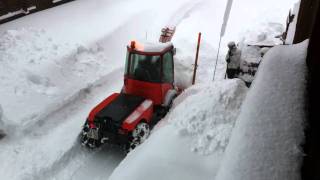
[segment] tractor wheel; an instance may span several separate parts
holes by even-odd
[[[126,151],[129,152],[131,151],[135,148],[140,144],[141,144],[147,139],[150,134],[150,128],[148,124],[144,122],[140,122],[132,132],[131,135],[131,141],[127,144]]]
[[[99,147],[101,144],[101,142],[99,141],[88,137],[88,134],[90,129],[87,120],[86,123],[84,125],[80,135],[80,141],[83,146],[93,149]]]

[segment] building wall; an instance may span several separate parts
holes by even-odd
[[[320,47],[318,44],[320,41],[320,0],[301,0],[301,3],[298,20],[294,42],[298,43],[306,39],[310,39],[307,59],[308,71],[308,84],[307,95],[308,102],[306,106],[308,113],[305,132],[306,140],[303,146],[305,155],[302,167],[302,180],[320,180],[320,116],[319,110],[320,106],[320,99],[320,56],[319,58]]]
[[[320,0],[301,0],[301,2],[298,19],[295,36],[294,39],[294,43],[298,43],[303,41],[306,39],[310,38],[312,33],[313,28],[316,21],[316,16],[318,9],[320,1]]]
[[[17,12],[18,11],[24,8],[25,9],[29,7],[35,6],[36,8],[29,13],[31,13],[50,8],[67,2],[74,1],[72,0],[62,0],[56,3],[53,3],[53,0],[0,0],[0,24],[4,23],[9,21],[20,17],[26,15],[26,14],[21,13],[14,16],[13,17],[11,16],[3,18],[1,18],[1,16],[3,17],[9,13]]]

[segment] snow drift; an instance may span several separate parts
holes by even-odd
[[[282,46],[276,47],[269,51],[263,60],[255,81],[253,82],[253,86],[244,102],[233,132],[216,180],[228,180],[232,179],[243,180],[255,179],[256,180],[296,180],[300,179],[300,167],[303,154],[300,146],[305,138],[303,133],[305,113],[304,108],[306,83],[306,57],[308,40],[300,44],[291,46]]]
[[[87,47],[77,44],[72,45],[58,41],[51,37],[44,29],[22,28],[23,29],[8,30],[0,34],[0,87],[0,102],[5,110],[7,119],[5,123],[13,128],[18,128],[22,130],[30,128],[36,123],[44,119],[50,114],[71,101],[73,97],[77,95],[80,89],[88,87],[95,81],[99,79],[113,69],[120,67],[121,63],[107,64],[108,59],[103,49],[97,44]],[[20,110],[17,114],[17,109]],[[111,70],[107,71],[107,68]]]
[[[197,93],[188,97],[180,104],[174,105],[174,110],[169,114],[167,118],[176,128],[181,136],[186,136],[191,138],[189,143],[192,151],[204,155],[208,155],[218,150],[224,150],[228,143],[229,137],[232,131],[235,120],[238,116],[241,105],[246,93],[247,89],[241,80],[235,79],[236,80],[224,81],[218,81],[214,83],[209,83],[209,85],[200,84],[194,87],[189,88],[186,93],[188,94],[188,91],[197,91]],[[185,98],[183,94],[182,96],[177,98],[177,102],[178,102]]]
[[[172,111],[157,126],[147,141],[130,153],[121,163],[110,178],[112,180],[133,179],[131,180],[146,179],[182,179],[186,180],[197,179],[209,179],[213,177],[219,166],[220,160],[227,144],[242,102],[245,97],[247,89],[244,83],[240,80],[230,80],[226,81],[217,81],[213,83],[196,85],[190,88],[183,93],[175,100]]]

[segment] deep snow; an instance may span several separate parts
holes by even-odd
[[[108,95],[121,89],[123,69],[125,54],[125,47],[131,39],[158,40],[161,28],[166,25],[178,27],[172,43],[177,47],[177,55],[175,59],[175,72],[176,83],[180,86],[188,87],[191,83],[191,76],[196,46],[195,42],[199,31],[203,32],[203,40],[201,46],[197,83],[206,83],[212,79],[213,67],[224,9],[226,1],[215,1],[203,0],[193,1],[179,0],[175,1],[121,0],[117,1],[105,0],[80,0],[27,16],[0,26],[0,101],[3,111],[2,118],[7,136],[0,141],[0,174],[3,179],[84,179],[90,178],[97,179],[106,179],[123,158],[123,154],[119,153],[119,149],[106,147],[99,151],[89,152],[80,148],[77,140],[77,136],[83,122],[91,108]],[[253,30],[259,28],[260,24],[277,23],[284,23],[287,11],[295,0],[259,2],[252,0],[240,0],[234,2],[229,24],[223,43],[222,52],[226,51],[225,46],[228,41],[241,39],[248,29]],[[215,143],[210,144],[204,148],[201,138],[205,138],[205,133],[192,140],[195,144],[188,146],[186,154],[192,156],[200,157],[208,166],[213,161],[201,155],[211,153]],[[224,53],[222,53],[219,61],[217,80],[223,79],[225,70]],[[212,132],[204,130],[210,136],[219,137],[220,131],[227,136],[232,128],[222,128]],[[249,11],[248,7],[254,7],[262,11]],[[274,14],[274,2],[280,6]],[[198,154],[188,151],[192,146],[194,150],[198,150]],[[170,132],[175,130],[168,128],[164,128]],[[203,169],[197,168],[200,174]],[[167,124],[163,121],[159,126]],[[220,153],[216,158],[221,158]]]

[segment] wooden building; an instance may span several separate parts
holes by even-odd
[[[74,1],[72,0],[0,0],[0,20],[0,24],[7,22],[25,15],[31,13],[50,8],[67,2]],[[11,16],[10,14],[14,13],[15,14]],[[21,14],[18,12],[22,10]],[[3,18],[1,18],[2,15]],[[29,9],[30,11],[27,10]]]
[[[302,180],[320,180],[320,110],[319,112],[320,104],[320,47],[318,44],[320,41],[320,13],[319,8],[320,0],[301,0],[300,8],[296,30],[294,41],[294,43],[298,43],[306,39],[310,39],[308,51],[307,61],[308,69],[308,82],[307,97],[308,101],[306,105],[306,108],[308,112],[307,121],[307,127],[305,131],[306,139],[304,146],[304,151],[305,155],[302,167]]]

